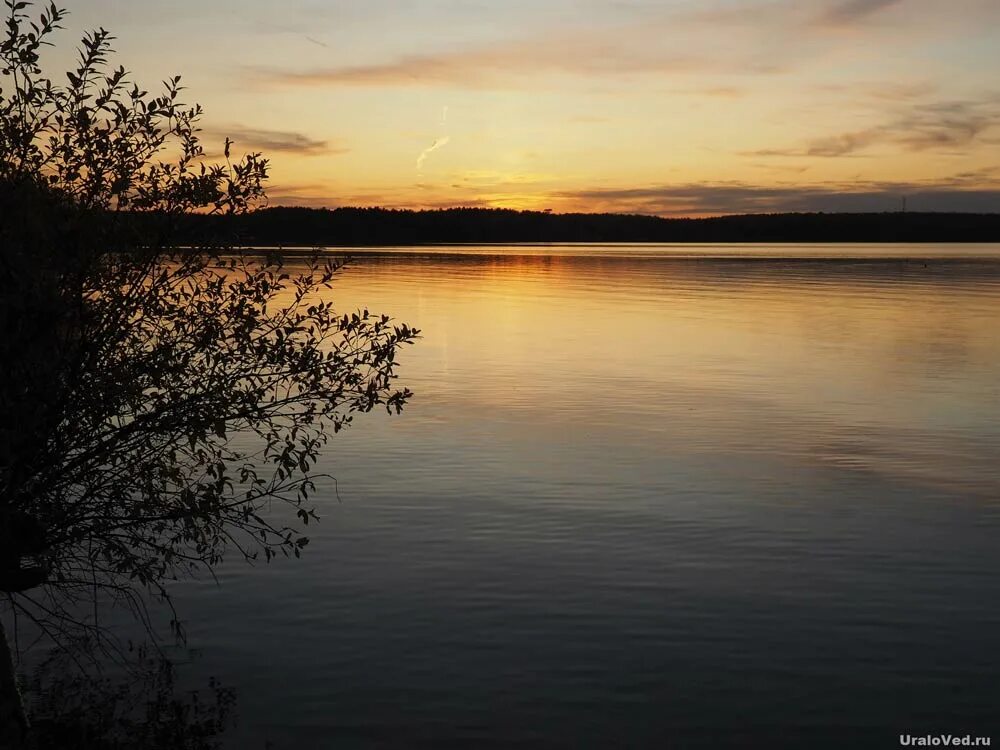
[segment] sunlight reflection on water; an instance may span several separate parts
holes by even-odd
[[[179,591],[201,670],[221,675],[238,688],[242,721],[233,745],[270,738],[280,747],[528,745],[571,746],[738,743],[820,744],[853,734],[891,747],[902,731],[975,731],[995,720],[1000,666],[1000,544],[1000,255],[997,248],[946,249],[936,261],[927,245],[865,251],[815,246],[790,253],[806,260],[713,258],[677,258],[675,249],[442,248],[360,254],[333,290],[338,307],[383,311],[422,329],[423,339],[403,353],[401,376],[417,395],[401,417],[371,416],[334,440],[321,468],[337,476],[342,503],[323,482],[318,505],[323,519],[303,560],[250,569],[234,564],[222,571],[223,584],[185,583]],[[858,259],[818,260],[841,252]]]

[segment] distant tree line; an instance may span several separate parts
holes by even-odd
[[[1000,242],[1000,214],[921,213],[795,213],[739,215],[693,219],[621,214],[555,213],[504,209],[458,208],[419,211],[378,208],[317,209],[296,207],[277,207],[258,210],[236,218],[235,227],[243,244],[265,246],[391,245],[396,244],[560,242],[677,242],[681,243],[752,242]],[[191,230],[204,231],[217,217],[190,216]]]

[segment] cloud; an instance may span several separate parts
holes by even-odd
[[[705,86],[693,86],[689,88],[674,88],[664,89],[659,93],[681,96],[706,97],[721,99],[735,99],[743,97],[747,95],[747,91],[744,87],[732,85],[707,85]]]
[[[387,62],[361,66],[346,66],[290,72],[267,71],[263,73],[265,79],[273,83],[303,86],[317,85],[334,86],[449,86],[464,88],[505,88],[537,83],[540,74],[597,75],[639,74],[688,70],[698,67],[693,61],[677,57],[661,57],[653,55],[636,55],[610,45],[590,52],[559,51],[529,44],[519,44],[485,49],[427,55],[403,56]]]
[[[961,148],[970,145],[1000,121],[1000,98],[973,101],[949,101],[912,106],[900,111],[886,124],[851,132],[816,138],[807,142],[804,147],[785,149],[765,149],[742,153],[759,157],[836,157],[855,156],[869,148],[882,145],[895,146],[911,152]]]
[[[798,36],[807,33],[823,32],[827,27],[835,27],[856,25],[893,6],[902,4],[902,0],[796,0],[752,0],[720,5],[705,3],[706,7],[701,7],[683,14],[680,19],[715,26],[721,26],[766,29],[774,29],[784,32],[795,28]]]
[[[740,182],[652,186],[640,188],[579,190],[556,193],[551,197],[585,210],[636,213],[670,216],[789,212],[873,212],[897,210],[904,195],[911,211],[1000,212],[1000,184],[984,185],[960,175],[954,178],[924,183],[900,183],[880,182],[849,184],[791,185],[763,186]]]
[[[857,152],[884,140],[882,131],[878,129],[870,129],[817,138],[808,142],[805,147],[789,149],[765,149],[748,152],[741,154],[759,157],[850,157],[858,156]]]
[[[963,146],[971,142],[997,122],[1000,115],[1000,100],[980,102],[947,102],[927,105],[914,109],[909,117],[903,118],[892,126],[899,130],[896,139],[911,150],[917,151],[934,148]]]
[[[435,140],[432,144],[421,152],[417,158],[416,163],[416,167],[418,170],[422,169],[424,163],[430,154],[447,145],[450,141],[450,136],[445,136]]]
[[[346,153],[349,149],[338,146],[332,146],[328,141],[315,139],[298,132],[261,129],[237,125],[209,128],[204,133],[214,138],[230,138],[239,149],[260,150],[266,153],[271,152],[296,153],[303,155],[312,155]]]
[[[897,103],[907,103],[925,99],[939,90],[939,86],[926,81],[913,81],[909,82],[891,81],[855,81],[842,83],[827,83],[816,86],[815,90],[819,93],[847,96],[852,100],[857,101],[859,97],[878,103],[892,102]]]
[[[900,9],[904,0],[747,0],[737,1],[697,3],[647,3],[639,16],[626,10],[630,6],[607,2],[603,24],[579,20],[546,29],[544,20],[519,26],[535,29],[527,35],[501,24],[505,37],[470,42],[464,47],[425,47],[429,43],[416,38],[409,49],[379,47],[382,56],[363,63],[351,62],[301,69],[257,69],[250,73],[264,83],[293,86],[362,86],[371,87],[446,86],[481,89],[537,88],[548,84],[551,76],[617,77],[674,74],[726,74],[735,75],[783,73],[837,53],[844,41],[841,27],[863,25],[883,13]],[[905,45],[916,34],[939,36],[949,24],[968,25],[999,11],[989,9],[996,0],[951,0],[958,8],[943,22],[938,0],[905,0],[914,10],[900,17],[898,28],[878,23],[866,56],[873,57],[884,48]],[[731,96],[739,89],[728,82],[714,88],[718,96]],[[510,18],[519,18],[518,10],[511,9]]]
[[[867,147],[878,140],[879,132],[875,130],[867,130],[851,133],[847,133],[815,140],[810,144],[806,152],[808,156],[832,157],[848,155]]]
[[[843,25],[855,23],[888,8],[901,4],[903,0],[848,0],[844,2],[838,2],[825,13],[822,20],[830,24]]]
[[[699,21],[688,19],[682,23],[689,31],[678,41],[679,30],[663,19],[646,24],[584,29],[580,28],[499,41],[484,42],[464,48],[396,55],[382,61],[298,70],[257,69],[254,74],[262,81],[280,85],[303,86],[446,86],[487,89],[492,88],[539,87],[547,76],[621,77],[677,73],[730,73],[738,75],[778,72],[784,68],[774,54],[762,55],[731,43],[721,51],[715,44],[719,30]],[[734,85],[715,87],[719,95],[726,96],[735,93]]]
[[[949,183],[955,186],[960,186],[964,185],[973,187],[994,182],[1000,182],[1000,164],[997,165],[987,166],[958,173],[950,178]]]

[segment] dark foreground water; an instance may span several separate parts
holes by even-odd
[[[402,357],[402,380],[418,394],[400,418],[372,415],[333,441],[323,466],[339,479],[339,503],[329,482],[319,488],[320,523],[304,558],[251,569],[234,563],[222,570],[222,583],[185,583],[177,590],[197,658],[190,673],[215,674],[239,690],[240,718],[232,747],[319,748],[386,747],[898,747],[900,733],[1000,734],[1000,265],[998,248],[513,248],[409,250],[361,255],[333,293],[342,309],[366,304],[424,329],[424,338]]]

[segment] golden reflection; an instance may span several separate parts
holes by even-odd
[[[942,487],[949,476],[961,476],[972,492],[998,490],[984,444],[921,442],[920,435],[943,430],[994,430],[988,414],[999,414],[1000,341],[994,326],[1000,315],[1000,262],[857,262],[694,260],[501,254],[449,255],[441,250],[413,255],[360,256],[336,283],[331,296],[343,312],[362,304],[422,329],[422,343],[402,356],[406,379],[418,394],[411,411],[420,418],[468,420],[478,413],[504,414],[512,425],[525,420],[555,441],[568,429],[600,433],[603,424],[643,436],[641,444],[675,452],[727,450],[781,452],[807,464],[883,472]],[[437,411],[445,400],[454,407],[446,414]]]

